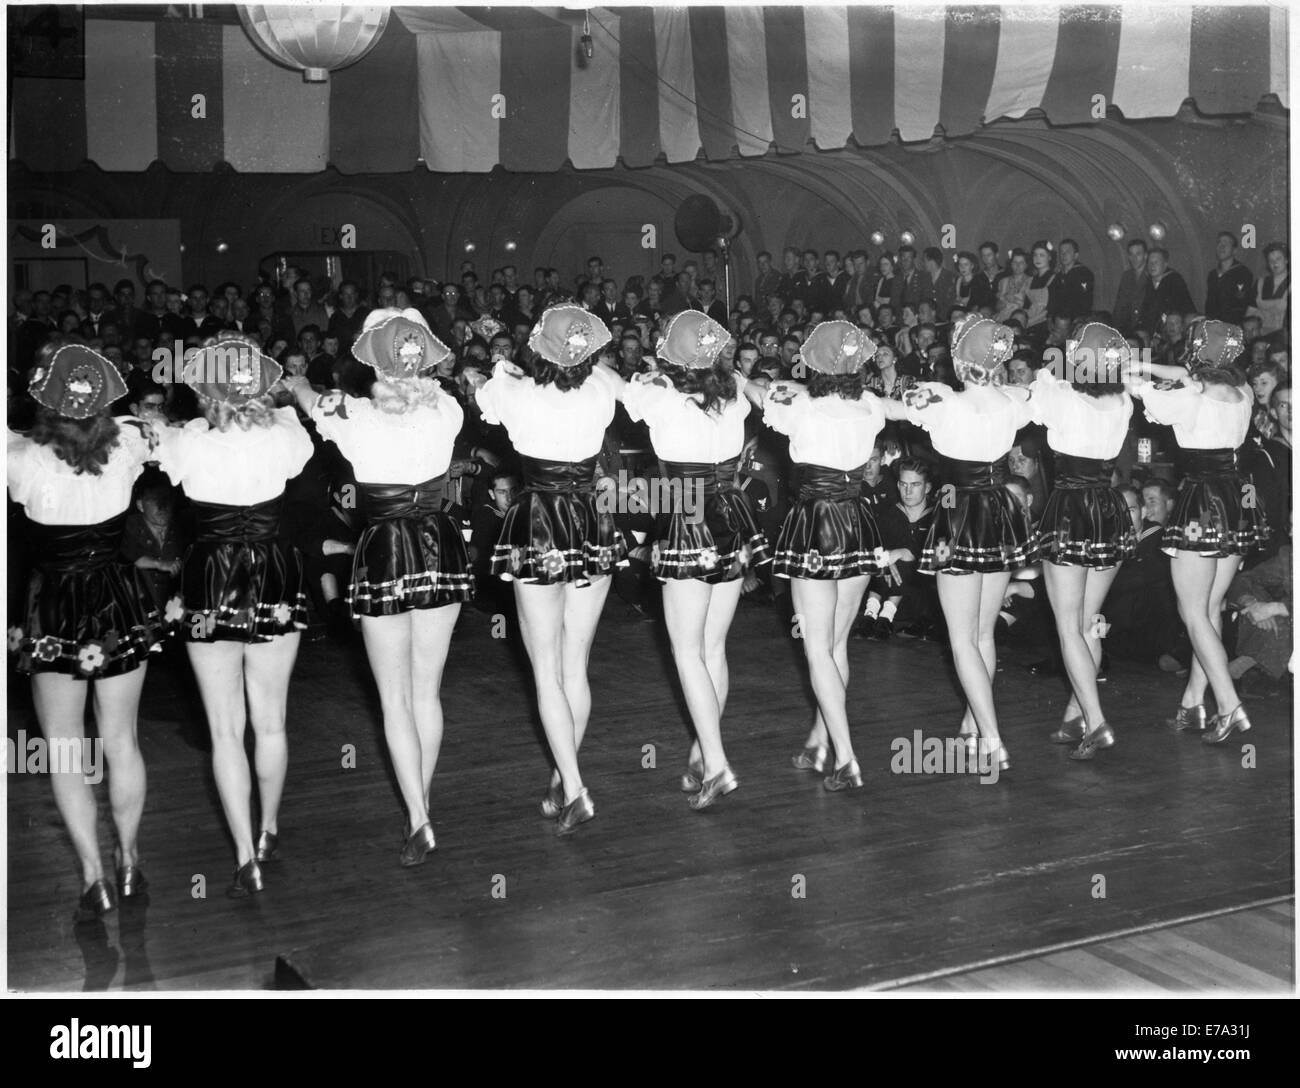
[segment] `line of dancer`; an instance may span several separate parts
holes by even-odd
[[[863,786],[849,723],[847,638],[869,580],[908,562],[935,578],[965,705],[958,731],[971,758],[1011,766],[994,705],[994,623],[1013,570],[1041,561],[1072,693],[1052,740],[1086,761],[1116,742],[1097,695],[1101,612],[1115,572],[1136,544],[1124,500],[1112,485],[1113,466],[1138,397],[1152,420],[1171,425],[1191,465],[1166,534],[1177,598],[1197,655],[1171,728],[1217,744],[1250,727],[1228,671],[1220,630],[1223,596],[1243,556],[1266,540],[1268,531],[1234,460],[1249,425],[1252,398],[1236,365],[1242,330],[1213,320],[1192,325],[1184,367],[1134,366],[1116,330],[1090,322],[1068,346],[1069,381],[1042,370],[1027,390],[1002,383],[1013,331],[977,314],[957,324],[951,346],[960,388],[922,382],[897,403],[864,390],[864,367],[877,350],[868,332],[842,320],[820,323],[803,342],[798,381],[749,380],[735,369],[729,332],[702,312],[684,311],[669,321],[651,369],[626,381],[597,359],[611,332],[592,312],[564,304],[545,311],[530,334],[531,369],[500,360],[489,375],[467,370],[470,398],[487,423],[503,425],[523,463],[524,487],[505,515],[491,561],[492,574],[511,584],[553,768],[540,808],[563,836],[596,816],[577,758],[592,714],[588,659],[615,568],[627,561],[624,540],[597,499],[597,456],[618,403],[647,426],[674,504],[654,519],[650,566],[663,585],[665,622],[694,737],[681,783],[691,809],[706,810],[740,786],[721,738],[729,684],[726,643],[746,574],[763,562],[789,581],[817,709],[794,767],[818,772],[832,793]],[[213,771],[235,856],[232,898],[260,892],[280,851],[280,802],[287,773],[286,694],[306,616],[302,557],[279,537],[284,490],[313,454],[304,418],[353,465],[364,519],[347,593],[379,691],[384,734],[405,816],[398,863],[413,868],[435,850],[431,795],[444,729],[440,690],[454,625],[475,590],[462,532],[442,509],[448,472],[465,409],[433,379],[451,355],[416,310],[370,313],[353,351],[376,375],[369,397],[319,394],[236,333],[210,340],[185,372],[202,417],[167,428],[107,413],[127,389],[112,362],[79,342],[44,348],[30,386],[39,411],[30,433],[8,435],[8,488],[30,518],[36,557],[23,612],[9,632],[19,671],[30,674],[37,718],[46,738],[82,741],[88,693],[108,760],[117,882],[107,879],[97,843],[93,791],[78,774],[53,774],[54,797],[82,865],[81,917],[96,917],[145,892],[137,842],[146,781],[135,729],[147,658],[178,628],[194,670],[211,734]],[[928,432],[947,481],[921,553],[886,548],[858,480],[887,421],[905,419]],[[186,492],[196,512],[197,538],[184,557],[180,595],[160,611],[136,571],[116,558],[134,482],[152,461]],[[776,542],[769,545],[736,478],[748,414],[756,410],[789,441],[799,488]],[[1015,432],[1030,421],[1045,425],[1058,472],[1037,533],[1006,479]],[[256,737],[252,769],[243,746],[247,721]],[[283,389],[298,403],[276,409],[272,391]],[[1206,717],[1207,688],[1219,712]]]

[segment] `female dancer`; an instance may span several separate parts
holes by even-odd
[[[792,759],[797,769],[824,770],[829,740],[836,754],[832,772],[823,779],[826,790],[837,791],[864,785],[852,745],[846,709],[846,692],[849,676],[847,641],[868,582],[902,555],[886,551],[861,485],[862,470],[887,419],[904,417],[901,404],[864,391],[864,369],[877,347],[865,333],[844,320],[819,323],[804,341],[800,360],[810,375],[806,387],[784,381],[768,387],[761,399],[767,424],[790,437],[790,458],[798,467],[801,489],[784,522],[776,545],[773,574],[790,580],[794,610],[798,618],[818,710],[803,751]]]
[[[294,392],[324,439],[335,442],[354,468],[366,523],[356,547],[347,599],[353,615],[361,618],[362,635],[380,694],[385,735],[408,819],[398,863],[405,867],[420,865],[436,844],[428,812],[428,797],[443,737],[440,684],[460,604],[473,598],[473,578],[460,528],[441,509],[452,447],[463,420],[463,408],[431,377],[452,352],[436,338],[418,311],[387,309],[368,314],[352,353],[376,372],[369,399],[332,392],[319,397],[303,379],[293,381]]]
[[[595,365],[593,357],[612,337],[600,318],[569,303],[546,309],[530,336],[528,346],[533,356],[531,377],[509,362],[497,362],[492,377],[477,388],[477,401],[486,422],[504,424],[523,464],[524,489],[506,514],[492,561],[493,574],[513,583],[522,636],[532,664],[540,714],[556,768],[541,808],[547,818],[558,818],[557,833],[562,835],[595,816],[594,804],[579,772],[577,754],[590,717],[591,699],[587,675],[590,647],[610,584],[609,576],[626,552],[610,513],[598,513],[595,501],[596,458],[613,415],[622,381],[611,371]]]
[[[651,570],[663,582],[664,612],[677,670],[696,734],[682,783],[693,809],[702,810],[740,785],[726,760],[719,727],[728,692],[726,640],[748,568],[769,561],[766,541],[745,495],[734,485],[750,402],[737,394],[737,378],[723,350],[731,337],[725,328],[701,312],[686,309],[670,319],[658,351],[658,372],[635,374],[622,395],[630,419],[647,423],[675,509],[656,518],[651,556]]]
[[[227,332],[205,345],[185,367],[184,382],[196,395],[204,417],[162,432],[156,458],[161,468],[190,498],[195,518],[195,541],[186,554],[182,576],[183,636],[198,683],[212,739],[214,775],[236,851],[237,869],[226,894],[235,899],[263,890],[262,862],[275,861],[278,845],[278,812],[287,770],[286,698],[301,631],[307,626],[302,563],[296,549],[277,541],[285,482],[299,474],[312,454],[312,444],[293,407],[274,408],[271,391],[283,370],[248,338]],[[255,757],[261,830],[254,844],[250,810],[250,770],[244,747],[245,718],[250,718],[256,740]]]
[[[937,590],[949,632],[955,667],[968,703],[961,729],[969,754],[996,761],[1002,771],[1010,768],[1009,756],[999,734],[992,687],[996,670],[995,623],[1013,570],[1028,565],[1032,531],[1024,507],[1006,487],[1007,457],[1019,428],[1029,422],[1028,401],[1004,391],[1002,365],[1014,350],[1013,330],[972,313],[954,329],[952,353],[955,369],[964,387],[959,393],[937,383],[924,383],[905,394],[906,418],[929,431],[934,449],[948,460],[945,476],[952,488],[938,504],[919,570],[937,575]]]
[[[1247,484],[1237,468],[1236,455],[1248,432],[1254,402],[1243,375],[1233,364],[1245,345],[1241,328],[1215,320],[1197,319],[1188,330],[1184,361],[1188,369],[1151,364],[1151,375],[1176,383],[1172,387],[1134,376],[1130,380],[1130,392],[1143,399],[1148,419],[1172,426],[1177,443],[1187,456],[1187,472],[1163,535],[1163,550],[1171,556],[1171,573],[1181,617],[1192,641],[1194,656],[1178,713],[1165,723],[1175,731],[1202,731],[1204,743],[1221,744],[1236,730],[1246,732],[1251,726],[1235,688],[1221,638],[1223,601],[1243,557],[1269,539],[1259,502],[1246,502]],[[1218,714],[1207,724],[1204,700],[1207,685],[1213,688]]]
[[[1133,405],[1122,384],[1130,349],[1121,334],[1108,326],[1090,322],[1069,345],[1063,379],[1044,366],[1030,387],[1030,407],[1034,421],[1047,427],[1047,441],[1055,457],[1055,486],[1044,507],[1035,544],[1035,557],[1043,561],[1043,576],[1059,634],[1063,658],[1072,691],[1062,724],[1051,736],[1054,743],[1079,745],[1070,755],[1075,760],[1091,760],[1099,749],[1114,745],[1114,733],[1101,712],[1096,676],[1102,653],[1099,623],[1105,598],[1122,562],[1136,552],[1136,536],[1124,497],[1112,485],[1113,464],[1125,441]]]
[[[162,621],[134,567],[118,562],[119,546],[134,483],[150,457],[150,445],[138,420],[109,418],[109,406],[128,391],[112,362],[80,343],[43,346],[29,388],[40,408],[30,435],[8,434],[8,487],[31,521],[32,551],[37,558],[29,581],[25,615],[8,633],[19,671],[31,675],[35,712],[46,741],[73,745],[78,757],[85,752],[84,707],[91,682],[96,725],[110,769],[109,794],[117,839],[117,893],[125,901],[141,894],[147,884],[138,863],[137,834],[145,800],[146,772],[137,741],[137,713],[149,654],[163,636]],[[84,921],[115,909],[113,889],[104,876],[97,836],[95,798],[85,774],[51,766],[55,800],[81,862],[83,887],[77,916]]]

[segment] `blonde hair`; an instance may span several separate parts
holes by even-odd
[[[444,394],[438,383],[432,379],[422,378],[392,379],[386,380],[377,378],[372,386],[371,397],[376,409],[390,414],[401,415],[423,406],[433,407]]]
[[[243,431],[248,431],[256,427],[271,427],[275,421],[275,402],[271,394],[263,394],[237,406],[205,397],[198,396],[204,417],[213,428],[222,432],[230,431],[232,425]]]

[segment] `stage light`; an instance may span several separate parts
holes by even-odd
[[[467,253],[473,253],[476,249],[475,242],[467,240],[464,244],[464,251]]]
[[[186,246],[182,242],[178,248],[180,253],[184,253],[186,250]]]
[[[1108,226],[1107,231],[1108,236],[1114,241],[1119,241],[1123,238],[1125,231],[1124,225],[1120,223],[1113,223]]]
[[[224,241],[219,241],[216,247],[216,252],[223,254],[229,250],[229,245]]]
[[[512,240],[506,242],[504,247],[507,252],[515,252],[517,249],[517,243]]]
[[[914,234],[910,231],[904,230],[900,236],[900,240],[903,245],[910,245],[914,243],[915,239]]]
[[[1166,228],[1161,222],[1157,221],[1152,223],[1148,229],[1150,237],[1158,242],[1163,241],[1166,236]]]
[[[872,233],[870,237],[871,243],[876,246],[883,246],[885,243],[885,236],[882,231],[877,230]]]

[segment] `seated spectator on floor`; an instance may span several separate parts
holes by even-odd
[[[1286,678],[1288,666],[1293,650],[1293,575],[1291,546],[1287,543],[1275,555],[1247,571],[1239,571],[1231,584],[1226,598],[1228,605],[1238,613],[1236,656],[1229,664],[1229,670],[1242,694],[1255,694],[1261,685],[1266,688]]]
[[[930,463],[918,458],[911,458],[896,462],[898,501],[878,505],[874,511],[884,548],[890,552],[891,570],[870,578],[858,635],[885,641],[893,636],[896,621],[900,630],[917,635],[933,635],[939,614],[934,579],[917,575],[917,565],[934,516],[932,470]]]
[[[862,468],[861,495],[870,505],[873,515],[897,502],[899,498],[899,491],[892,473],[883,467],[883,443],[877,439],[870,456]]]
[[[151,471],[142,476],[136,488],[136,496],[125,522],[120,550],[121,558],[141,572],[153,604],[162,614],[166,614],[169,601],[179,593],[182,562],[187,542],[183,539],[176,514],[176,490],[161,473]]]

